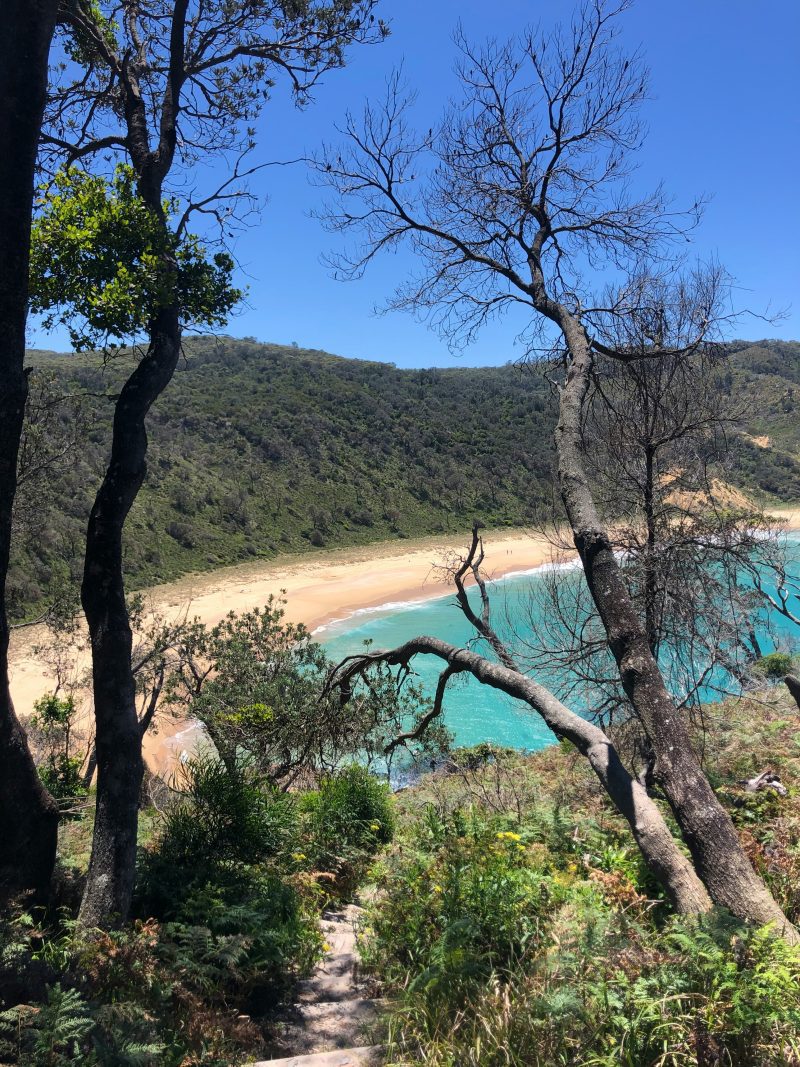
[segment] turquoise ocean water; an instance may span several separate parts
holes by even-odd
[[[319,630],[315,635],[333,660],[361,651],[365,640],[371,640],[373,649],[392,648],[417,635],[428,634],[461,646],[471,640],[475,635],[449,594],[432,600],[405,604],[388,604],[378,609],[368,609]],[[450,682],[444,704],[446,726],[454,734],[455,744],[467,746],[485,741],[525,750],[536,750],[554,741],[553,735],[527,706],[481,684],[465,674]],[[514,574],[489,584],[495,618],[508,617],[521,632],[535,623],[536,586],[543,581],[541,570]],[[417,682],[426,694],[432,697],[442,665],[435,657],[419,656],[413,662]],[[787,642],[800,644],[800,630],[787,620],[775,619],[775,629]],[[800,536],[792,535],[788,540],[793,573],[800,577]],[[576,581],[576,574],[565,568],[563,581]],[[772,650],[772,642],[764,640],[764,652]]]

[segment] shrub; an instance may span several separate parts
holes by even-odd
[[[88,791],[84,785],[81,771],[85,756],[74,754],[75,726],[77,715],[73,696],[61,699],[55,694],[46,694],[34,703],[34,714],[30,719],[29,729],[41,756],[36,770],[45,786],[56,800],[68,800],[85,797]]]
[[[506,822],[455,812],[441,823],[430,808],[415,845],[394,857],[383,885],[388,890],[370,918],[373,936],[363,943],[366,965],[401,985],[409,981],[425,999],[444,1000],[456,1011],[467,990],[497,969],[506,970],[523,957],[538,937],[543,915],[564,901],[566,887],[574,875],[556,879],[541,860],[546,851],[515,830],[500,829]]]
[[[777,1067],[800,1062],[800,953],[766,929],[745,928],[724,912],[697,920],[664,917],[636,889],[637,870],[628,852],[610,839],[603,844],[593,828],[573,850],[574,827],[563,825],[560,838],[534,813],[513,829],[499,816],[490,817],[476,808],[441,817],[429,806],[398,850],[389,855],[381,888],[362,932],[361,951],[366,965],[395,995],[388,1050],[390,1061],[450,1067],[461,1063],[484,1067],[549,1067],[579,1063],[585,1067]]]
[[[77,1062],[87,1063],[98,1062],[92,1057],[87,1057],[87,1040],[95,1025],[88,1007],[81,995],[74,989],[62,989],[58,983],[48,990],[46,1002],[37,1008],[26,1004],[0,1013],[0,1055],[11,1056],[26,1067],[66,1067]]]
[[[776,651],[761,657],[753,666],[754,671],[769,679],[774,680],[781,679],[792,670],[793,664],[793,658],[790,654]]]
[[[301,802],[309,841],[305,847],[311,862],[336,875],[336,888],[343,897],[352,892],[378,849],[392,840],[394,832],[394,818],[389,787],[378,780],[363,767],[352,765],[322,780],[318,790],[304,795]]]
[[[319,956],[322,940],[317,921],[317,894],[311,880],[298,875],[292,855],[297,845],[299,825],[295,799],[261,780],[253,770],[242,766],[228,767],[213,756],[195,758],[187,767],[183,796],[164,814],[161,830],[152,847],[143,852],[137,904],[139,914],[166,921],[166,937],[159,940],[159,956],[201,995],[218,994],[221,1000],[252,1000],[260,1006],[274,1001],[292,977],[307,972]]]
[[[154,847],[144,853],[141,880],[141,905],[147,913],[162,917],[171,917],[194,888],[219,879],[224,882],[240,866],[249,867],[288,855],[292,850],[298,830],[298,819],[293,798],[260,781],[256,775],[245,767],[229,768],[213,756],[199,756],[186,766],[183,795],[164,814],[160,833]]]
[[[173,956],[203,961],[202,943],[208,935],[225,951],[234,950],[229,966],[221,966],[215,982],[221,999],[229,999],[232,993],[240,998],[246,997],[247,1010],[259,1012],[274,1003],[293,978],[307,974],[321,956],[323,940],[318,921],[317,896],[310,883],[304,887],[269,867],[251,868],[236,873],[222,882],[209,883],[194,890],[177,911],[178,922],[169,926],[172,942],[180,948]],[[208,989],[208,980],[201,973],[203,988]]]

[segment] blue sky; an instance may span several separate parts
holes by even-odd
[[[737,332],[742,336],[800,339],[800,141],[798,118],[800,111],[800,2],[793,0],[639,0],[621,24],[626,45],[641,46],[651,70],[652,99],[644,110],[650,133],[641,157],[641,180],[649,186],[663,180],[678,202],[691,204],[700,193],[713,197],[695,242],[698,256],[716,255],[738,280],[740,302],[756,310],[789,309],[783,322],[745,321]],[[414,264],[404,253],[385,257],[360,282],[335,282],[319,260],[323,250],[336,250],[338,238],[325,232],[310,213],[324,196],[299,166],[263,170],[255,189],[267,198],[260,220],[238,239],[235,251],[249,289],[248,306],[231,320],[228,333],[383,361],[405,366],[505,363],[520,353],[513,345],[520,321],[492,324],[469,349],[454,356],[433,332],[407,314],[376,315],[374,311]],[[293,159],[332,139],[346,109],[358,110],[367,97],[381,93],[388,72],[402,61],[407,82],[417,88],[420,125],[431,125],[454,88],[452,30],[459,19],[471,39],[506,36],[537,20],[545,26],[572,13],[573,0],[496,0],[491,6],[477,0],[405,0],[397,5],[384,0],[381,13],[391,22],[392,35],[384,45],[353,51],[347,69],[329,74],[309,109],[297,112],[278,87],[259,124],[259,161]],[[67,348],[65,337],[32,331],[30,341],[38,347]]]

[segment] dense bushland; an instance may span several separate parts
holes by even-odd
[[[575,1065],[779,1067],[800,1062],[800,954],[762,928],[742,925],[720,908],[697,921],[675,916],[659,894],[619,819],[603,799],[582,762],[564,745],[531,757],[485,748],[464,755],[443,775],[432,776],[398,797],[400,834],[376,870],[380,889],[361,935],[365,964],[394,998],[388,1063],[446,1065]],[[750,854],[789,916],[798,917],[797,875],[800,868],[798,724],[784,697],[773,692],[709,709],[706,764],[734,816]],[[789,794],[745,792],[741,781],[766,765],[778,769]]]
[[[395,795],[361,766],[346,765],[307,788],[283,793],[247,759],[228,767],[210,753],[199,756],[141,817],[136,919],[126,930],[89,937],[75,934],[74,919],[91,833],[91,812],[62,824],[57,899],[47,912],[21,908],[5,917],[0,932],[0,1046],[3,1062],[31,1067],[68,1064],[236,1064],[271,1052],[276,1007],[292,997],[292,987],[325,952],[317,916],[330,900],[348,899],[367,883],[371,902],[359,939],[365,970],[389,999],[388,1064],[575,1065],[783,1067],[800,1061],[800,954],[768,930],[740,923],[719,909],[697,921],[676,916],[647,871],[625,825],[578,754],[564,743],[530,756],[485,745],[453,753],[440,770]],[[791,920],[800,917],[800,731],[795,710],[779,685],[705,709],[703,763],[732,815],[749,854]],[[743,782],[769,766],[787,791],[748,792]]]
[[[61,910],[10,913],[0,930],[0,1059],[32,1067],[78,1063],[117,1065],[230,1065],[269,1051],[274,1008],[326,951],[317,918],[325,903],[353,890],[352,876],[342,877],[341,856],[362,877],[376,851],[392,838],[393,824],[387,787],[356,766],[346,768],[300,795],[281,793],[245,766],[230,769],[210,755],[190,763],[165,810],[143,819],[135,911],[141,916],[121,931],[80,936],[71,917],[85,865],[90,818],[61,834]]]
[[[554,399],[549,385],[536,368],[501,367],[410,370],[243,340],[202,338],[185,343],[186,356],[170,388],[152,409],[148,479],[131,513],[125,532],[125,570],[132,588],[166,580],[187,572],[288,552],[466,530],[476,518],[493,527],[526,525],[552,507]],[[79,577],[86,518],[108,445],[113,396],[130,358],[106,365],[92,355],[69,356],[33,355],[34,377],[47,376],[49,395],[67,395],[58,423],[48,428],[48,439],[69,438],[71,419],[90,427],[79,447],[58,458],[45,482],[27,481],[19,503],[20,527],[8,590],[16,618],[34,611]],[[746,414],[726,479],[776,500],[800,499],[800,433],[796,416],[800,345],[766,342],[737,350],[719,386],[731,392]],[[753,443],[767,435],[770,448]]]

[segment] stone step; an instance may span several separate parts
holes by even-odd
[[[292,1056],[255,1063],[251,1067],[377,1067],[383,1062],[383,1051],[381,1046],[362,1046],[354,1048]]]
[[[357,978],[358,956],[353,952],[340,952],[325,957],[310,978],[301,981],[296,985],[296,1001],[305,1004],[312,1002],[339,1001],[352,998],[357,991]]]
[[[292,1049],[297,1055],[315,1052],[359,1047],[365,1038],[373,1037],[369,1030],[374,1030],[379,1019],[382,1002],[369,999],[354,998],[351,993],[350,997],[334,1001],[299,1003],[286,1015],[283,1029],[279,1039],[279,1046]]]
[[[321,926],[322,934],[329,947],[328,952],[333,954],[346,953],[351,953],[355,950],[356,938],[353,928],[349,924],[328,922],[322,921]]]

